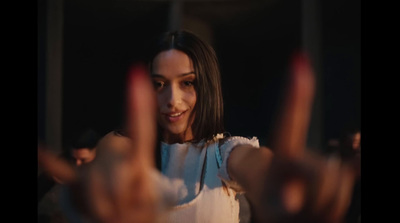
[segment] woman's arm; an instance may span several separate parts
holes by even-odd
[[[228,159],[227,165],[228,173],[231,179],[237,182],[242,186],[245,191],[252,191],[256,188],[261,176],[266,174],[270,166],[274,154],[269,148],[265,147],[256,148],[248,145],[237,145],[232,151]]]

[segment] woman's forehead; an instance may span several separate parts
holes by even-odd
[[[155,74],[165,76],[169,76],[173,75],[173,76],[185,74],[189,73],[194,71],[192,60],[190,59],[188,55],[181,51],[174,49],[170,49],[172,50],[163,51],[161,52],[154,58],[152,68],[152,73]]]

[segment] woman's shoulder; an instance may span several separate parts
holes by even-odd
[[[249,144],[255,147],[259,147],[259,141],[257,137],[255,136],[247,137],[249,136],[233,136],[228,132],[221,134],[220,135],[218,139],[218,143],[220,148],[223,147],[232,147],[241,144]]]

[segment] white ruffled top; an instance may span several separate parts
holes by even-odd
[[[161,169],[162,175],[166,177],[163,185],[164,189],[161,191],[168,191],[168,197],[173,197],[177,204],[168,212],[163,222],[171,222],[176,223],[183,222],[200,223],[206,222],[233,223],[239,223],[239,203],[236,197],[236,193],[241,191],[240,185],[230,179],[227,169],[228,158],[231,152],[236,146],[245,144],[259,148],[259,142],[256,137],[248,138],[236,136],[227,138],[221,146],[218,141],[224,138],[223,134],[217,134],[214,139],[207,142],[202,141],[196,144],[188,143],[182,143],[170,144],[162,143],[161,148],[161,154],[162,158]],[[228,186],[224,190],[222,180]]]

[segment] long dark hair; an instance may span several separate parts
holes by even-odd
[[[195,90],[197,95],[197,101],[194,110],[195,115],[192,129],[195,143],[203,139],[210,140],[218,133],[224,132],[223,121],[223,102],[221,86],[221,80],[218,60],[215,51],[211,46],[189,31],[181,30],[164,33],[155,44],[149,59],[149,67],[152,72],[152,63],[154,59],[160,52],[175,49],[183,52],[189,56],[193,63],[196,80]]]

